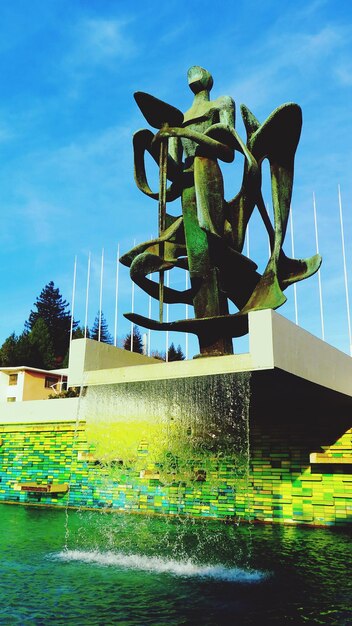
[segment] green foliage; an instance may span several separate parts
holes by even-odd
[[[59,289],[54,287],[54,282],[50,281],[43,289],[34,304],[35,310],[31,310],[28,321],[25,324],[25,331],[32,331],[35,324],[40,317],[45,322],[52,345],[56,365],[61,365],[69,347],[71,320],[71,315],[69,309],[69,304],[65,301],[60,293]],[[73,330],[77,329],[77,321],[73,325]]]
[[[74,339],[87,338],[91,338],[89,329],[88,328],[85,330],[84,326],[77,326],[77,328],[73,331],[72,338]]]
[[[15,351],[15,365],[29,365],[35,367],[40,367],[37,365],[32,364],[31,360],[32,354],[36,349],[35,340],[31,342],[30,337],[30,333],[24,331],[17,339]]]
[[[95,319],[93,326],[90,331],[89,336],[92,340],[100,341],[105,343],[112,344],[113,342],[112,338],[109,332],[107,322],[102,312],[101,314],[100,335],[99,339],[99,311]]]
[[[67,398],[78,397],[80,394],[80,388],[78,387],[70,387],[70,388],[66,390],[62,390],[61,392],[55,394],[55,393],[49,395],[47,399],[58,399]]]
[[[71,317],[68,307],[68,303],[64,301],[59,291],[51,281],[42,291],[34,304],[35,310],[31,311],[23,333],[17,337],[14,332],[6,339],[0,349],[0,365],[4,367],[19,366],[25,365],[42,369],[50,369],[62,365],[64,357],[68,352],[71,326]],[[77,333],[77,324],[76,321],[73,325],[73,333]]]
[[[53,344],[46,324],[43,319],[39,317],[34,324],[30,334],[24,335],[22,341],[25,341],[29,349],[27,353],[29,357],[24,364],[29,364],[33,367],[37,367],[43,369],[50,369],[55,367],[55,358]]]
[[[143,343],[142,339],[141,334],[138,327],[134,325],[133,330],[133,350],[131,351],[141,354],[143,354]],[[123,342],[123,348],[126,350],[130,351],[131,349],[131,333],[129,333],[125,338]]]
[[[4,342],[0,349],[0,365],[3,367],[9,367],[18,365],[22,365],[24,363],[19,363],[17,357],[17,351],[18,337],[13,332]]]
[[[42,369],[52,369],[55,365],[55,358],[51,339],[45,322],[39,317],[34,324],[33,329],[29,332],[24,331],[18,338],[14,333],[7,338],[0,350],[0,364],[5,367],[18,366],[25,365]]]
[[[174,361],[184,360],[186,358],[185,357],[182,350],[180,345],[179,344],[176,350],[173,342],[171,344],[168,350],[168,360],[169,362]]]

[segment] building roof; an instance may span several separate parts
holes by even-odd
[[[49,370],[32,367],[23,365],[23,366],[0,367],[0,372],[9,373],[16,373],[20,371],[28,371],[45,374],[45,375],[49,375],[68,376],[68,369],[66,368],[57,369]]]

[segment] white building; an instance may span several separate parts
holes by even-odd
[[[15,367],[0,367],[0,402],[14,402],[30,400],[47,399],[50,394],[59,393],[66,384],[67,380],[67,369],[47,370],[24,366],[17,366]]]

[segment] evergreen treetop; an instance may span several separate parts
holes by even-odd
[[[29,361],[32,367],[37,367],[41,369],[51,369],[55,367],[55,356],[52,341],[45,321],[40,316],[34,324],[30,333],[26,335],[25,333],[21,336],[26,339],[29,346]]]
[[[101,313],[100,324],[100,340],[99,337],[99,311],[95,318],[94,324],[89,333],[89,338],[106,343],[111,344],[113,343],[112,337],[109,332],[108,325],[102,311]]]
[[[140,331],[138,327],[134,325],[133,328],[133,340],[132,351],[141,354],[143,354],[143,342],[142,337]],[[128,333],[123,342],[123,348],[126,350],[130,351],[131,349],[131,333]]]
[[[42,318],[38,318],[30,332],[24,331],[18,338],[14,333],[7,338],[0,349],[0,365],[4,367],[27,366],[42,369],[51,369],[55,367],[56,363],[51,339],[46,325]]]
[[[177,350],[175,347],[173,342],[172,342],[169,347],[168,352],[168,360],[169,362],[174,361],[183,360],[186,358],[185,357],[182,350],[180,345],[178,345]]]
[[[69,309],[69,305],[63,298],[58,288],[55,288],[54,282],[50,281],[43,289],[34,304],[35,310],[31,310],[28,321],[25,322],[25,331],[32,331],[39,318],[43,320],[46,326],[51,342],[56,364],[62,363],[69,347],[70,332],[71,324],[71,314]],[[73,329],[77,328],[77,322],[74,322]]]
[[[68,303],[64,300],[58,288],[55,288],[54,282],[50,281],[42,290],[34,305],[35,309],[31,311],[28,319],[25,323],[25,328],[21,335],[17,337],[14,332],[6,339],[0,349],[0,366],[23,366],[36,367],[42,369],[50,369],[62,365],[65,356],[68,352],[69,347],[71,324],[71,316]],[[73,322],[73,337],[79,323]]]
[[[14,332],[5,340],[0,349],[0,365],[3,367],[8,367],[20,365],[24,364],[18,362],[18,357],[16,349],[18,342],[18,338]]]

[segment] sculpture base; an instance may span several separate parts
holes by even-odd
[[[352,359],[272,311],[249,313],[250,350],[247,354],[165,363],[90,340],[79,339],[71,342],[69,384],[88,387],[80,399],[11,403],[2,408],[0,423],[3,465],[0,474],[4,488],[0,494],[0,501],[59,506],[106,508],[110,511],[214,518],[236,523],[239,519],[261,522],[316,525],[345,524],[352,521],[351,463]],[[54,495],[43,490],[42,483],[49,475],[61,485],[70,475],[70,491]],[[18,490],[17,484],[28,486],[29,490]]]

